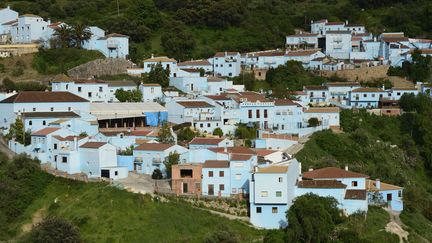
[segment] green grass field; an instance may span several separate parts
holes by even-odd
[[[70,221],[80,229],[81,235],[85,242],[201,242],[207,234],[213,232],[223,225],[233,230],[240,240],[249,242],[261,238],[261,232],[252,228],[244,222],[230,220],[214,215],[181,202],[161,202],[155,201],[149,196],[135,194],[120,190],[102,183],[85,183],[61,179],[54,179],[46,188],[43,194],[38,197],[27,209],[19,220],[12,227],[20,228],[21,224],[31,222],[34,213],[43,208],[45,216],[54,215],[62,217]],[[57,199],[57,203],[53,202]]]

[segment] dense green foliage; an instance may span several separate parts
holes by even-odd
[[[144,82],[147,83],[154,83],[159,84],[163,87],[168,87],[169,85],[169,75],[170,71],[167,69],[166,71],[163,67],[161,63],[158,63],[154,66],[153,66],[148,74],[145,74],[144,78]]]
[[[160,128],[158,134],[158,136],[157,141],[161,143],[172,144],[174,144],[175,140],[171,132],[171,129],[167,123],[164,123]]]
[[[404,210],[402,218],[412,231],[410,236],[415,237],[418,233],[428,240],[432,239],[431,215],[432,209],[432,181],[429,175],[432,171],[431,143],[432,139],[432,100],[422,95],[416,97],[405,94],[399,104],[408,112],[399,117],[393,117],[369,115],[366,111],[361,110],[357,112],[346,110],[341,112],[341,126],[345,133],[341,134],[335,134],[329,131],[325,131],[314,134],[306,144],[304,149],[297,154],[297,158],[301,161],[304,168],[313,167],[318,168],[328,166],[342,167],[349,164],[350,170],[361,172],[369,175],[373,178],[379,178],[386,182],[404,187]]]
[[[260,232],[243,223],[226,219],[202,210],[196,209],[189,204],[181,200],[171,199],[166,202],[160,202],[146,195],[134,194],[108,185],[104,183],[87,183],[55,177],[43,172],[39,168],[38,161],[34,161],[20,155],[10,162],[0,152],[0,241],[14,241],[21,235],[21,226],[31,221],[36,212],[42,212],[42,216],[48,218],[55,217],[64,219],[79,228],[82,242],[202,242],[209,232],[215,232],[220,230],[219,225],[224,225],[230,229],[232,236],[242,242],[252,242],[261,238]],[[53,232],[59,229],[50,227],[49,231]],[[26,237],[23,242],[31,242]]]
[[[48,86],[44,84],[38,82],[32,81],[15,82],[8,78],[5,78],[0,86],[0,90],[3,91],[7,92],[18,91],[44,91],[48,89]]]
[[[245,124],[239,124],[236,130],[235,131],[235,137],[239,139],[255,139],[257,135],[257,127],[253,126],[248,126]]]
[[[179,164],[180,160],[180,154],[179,154],[176,152],[170,152],[170,154],[165,159],[163,162],[165,166],[168,178],[171,178],[172,166],[178,164]]]
[[[72,68],[93,60],[97,59],[104,58],[103,54],[97,51],[86,50],[82,49],[68,48],[60,49],[40,49],[39,52],[34,55],[33,66],[39,73],[44,74],[56,74],[65,73]]]
[[[186,145],[194,138],[198,136],[199,136],[199,132],[197,130],[196,132],[194,131],[189,127],[185,127],[177,131],[177,138],[178,142],[183,144]]]
[[[223,136],[223,132],[221,128],[217,127],[219,128],[215,128],[213,132],[213,135],[221,137]]]
[[[129,90],[117,89],[115,93],[115,97],[117,98],[119,102],[141,102],[142,100],[142,92],[138,89]]]
[[[41,242],[50,243],[64,242],[71,243],[80,243],[81,240],[78,228],[73,225],[69,222],[63,219],[55,217],[50,217],[45,219],[34,227],[25,239],[26,242],[41,243]]]
[[[11,124],[8,132],[5,137],[9,140],[14,139],[18,142],[27,146],[28,145],[31,143],[31,132],[30,130],[26,131],[23,129],[25,129],[23,121],[21,119],[17,118],[15,122]]]
[[[432,3],[427,0],[389,0],[383,1],[365,0],[316,0],[294,1],[275,0],[271,1],[263,0],[250,1],[238,0],[195,1],[187,0],[77,0],[73,1],[53,0],[22,1],[18,0],[8,0],[0,2],[0,7],[4,7],[8,4],[21,13],[33,13],[57,21],[61,20],[71,24],[80,22],[92,26],[99,26],[109,32],[115,32],[129,35],[131,39],[131,56],[135,62],[153,54],[171,54],[182,59],[192,57],[206,57],[213,54],[217,51],[230,50],[245,51],[283,47],[285,35],[294,33],[294,28],[302,28],[308,30],[310,21],[327,18],[331,21],[343,21],[347,19],[352,23],[365,24],[367,28],[375,34],[385,31],[403,31],[410,36],[423,35],[427,37],[432,35],[432,21],[431,17]],[[172,30],[180,30],[178,33]]]
[[[422,56],[420,52],[415,51],[412,56],[412,62],[406,61],[402,63],[402,67],[390,67],[388,71],[388,76],[397,76],[406,77],[415,82],[419,82],[419,81],[423,82],[432,81],[432,56]]]

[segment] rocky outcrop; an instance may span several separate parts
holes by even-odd
[[[68,70],[68,76],[75,78],[91,78],[96,76],[111,75],[116,75],[118,74],[127,73],[127,68],[130,68],[136,66],[133,62],[124,59],[112,58],[108,58],[104,59],[98,59],[81,65]]]

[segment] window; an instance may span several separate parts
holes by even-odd
[[[236,180],[241,180],[241,174],[236,174],[235,177]]]
[[[278,180],[279,183],[282,183],[283,182],[283,178],[281,177],[279,177]]]
[[[257,207],[256,209],[256,213],[262,213],[262,208],[261,207]]]
[[[32,121],[30,119],[29,123],[30,127],[32,125]]]
[[[229,64],[229,67],[232,67],[232,64]]]
[[[371,94],[371,97],[374,98],[375,96],[375,94]]]
[[[203,124],[201,122],[200,127],[203,128]]]
[[[352,187],[357,187],[358,186],[358,182],[356,181],[352,181],[351,185],[352,183]]]
[[[99,92],[102,92],[103,91],[103,87],[99,87]]]
[[[268,118],[268,113],[267,109],[264,109],[264,118]]]
[[[82,87],[78,87],[78,92],[81,92],[82,91]]]
[[[366,98],[367,96],[367,94],[363,94],[363,97]]]
[[[236,188],[232,188],[232,194],[236,194],[237,192]]]
[[[65,87],[66,89],[67,91],[68,89],[68,85],[67,83]]]
[[[402,94],[399,92],[397,92],[397,95],[400,96]]]
[[[33,108],[33,111],[36,111],[36,108]]]
[[[231,78],[232,74],[233,73],[228,73],[228,77],[229,75]]]
[[[154,93],[154,88],[151,88],[151,93]]]
[[[46,121],[44,121],[41,123],[45,126],[46,125]]]
[[[274,214],[278,213],[278,208],[276,207],[272,207],[272,213]]]
[[[400,189],[398,192],[398,197],[402,197],[402,191]]]
[[[256,110],[256,118],[260,118],[260,110]]]
[[[71,111],[71,107],[68,107],[68,111]]]
[[[209,123],[207,123],[207,127],[211,127],[211,124]]]
[[[209,171],[208,174],[209,177],[213,177],[213,171]]]
[[[224,171],[219,171],[219,177],[224,177]]]
[[[324,91],[323,93],[322,91],[322,97],[325,97],[326,96]]]
[[[54,111],[54,108],[52,107],[49,109],[52,111]]]
[[[63,156],[62,159],[62,163],[67,163],[67,157]]]
[[[248,118],[252,118],[252,110],[248,110]]]
[[[91,98],[92,96],[92,92],[88,92],[88,97]]]
[[[260,195],[262,196],[260,197],[268,197],[268,191],[261,191]]]
[[[54,144],[53,145],[54,150],[57,150],[57,144],[56,143]]]
[[[282,192],[280,191],[276,191],[276,197],[282,197]]]
[[[115,171],[115,176],[118,176],[118,171]]]
[[[224,184],[220,184],[219,187],[219,191],[224,191]]]

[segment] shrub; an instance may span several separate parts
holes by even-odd
[[[308,122],[308,127],[315,127],[319,126],[319,122],[320,123],[318,119],[318,118],[313,117],[309,119]]]
[[[163,178],[163,176],[161,170],[157,168],[157,169],[154,170],[152,174],[152,179],[158,180]]]
[[[213,135],[221,137],[223,136],[223,132],[221,128],[217,127],[219,128],[215,128],[213,132]]]
[[[44,242],[48,243],[65,242],[72,243],[77,242],[81,242],[80,234],[78,228],[74,226],[66,220],[59,218],[54,217],[50,217],[45,219],[40,223],[29,233],[28,242]]]

